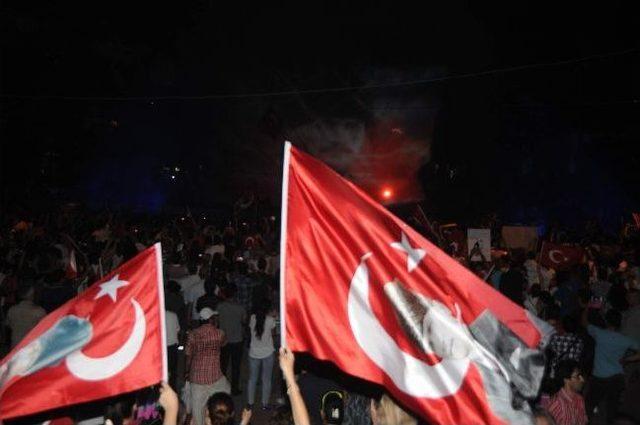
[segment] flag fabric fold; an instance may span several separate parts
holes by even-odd
[[[541,351],[548,338],[548,327],[507,299],[373,200],[368,195],[325,165],[287,143],[285,149],[281,242],[281,312],[283,337],[290,350],[307,352],[317,358],[330,361],[347,373],[384,386],[400,402],[430,422],[448,424],[531,423],[530,412],[523,400],[537,393],[544,368],[544,358]]]
[[[28,415],[52,409],[104,398],[156,384],[167,377],[162,270],[160,243],[141,253],[44,318],[0,363],[0,418],[4,419]]]

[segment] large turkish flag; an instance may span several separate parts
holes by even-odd
[[[167,377],[161,253],[160,243],[141,253],[44,318],[0,363],[0,418],[5,419],[107,397],[156,384]]]
[[[285,150],[281,255],[281,307],[283,334],[290,350],[308,352],[317,358],[331,361],[347,373],[382,385],[406,406],[432,423],[447,424],[528,423],[532,421],[528,408],[512,408],[512,403],[536,395],[545,365],[540,351],[546,332],[538,321],[484,282],[373,200],[361,190],[318,161],[287,144]],[[515,397],[512,388],[520,394]]]

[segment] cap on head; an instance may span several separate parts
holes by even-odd
[[[217,315],[218,315],[218,312],[208,307],[203,307],[200,311],[199,315],[202,321],[203,320],[209,320],[212,316]]]

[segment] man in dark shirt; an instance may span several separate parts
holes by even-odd
[[[185,306],[184,299],[181,292],[180,286],[177,282],[173,280],[168,280],[167,287],[165,293],[165,301],[166,309],[174,312],[178,317],[180,324],[181,329],[187,329],[187,324],[185,320]]]
[[[506,271],[504,271],[501,277],[499,289],[501,293],[516,303],[522,306],[524,302],[525,279],[523,274],[511,264]]]

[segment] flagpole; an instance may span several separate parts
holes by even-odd
[[[282,182],[281,205],[281,216],[280,253],[280,332],[281,346],[286,348],[286,323],[285,325],[286,309],[285,285],[286,279],[286,250],[287,228],[288,190],[291,143],[285,140],[284,151]]]
[[[161,242],[156,242],[154,246],[156,261],[157,279],[159,299],[159,311],[161,327],[160,325],[162,348],[162,373],[163,381],[168,382],[168,358],[166,340],[165,298],[164,289],[164,282],[162,258]]]

